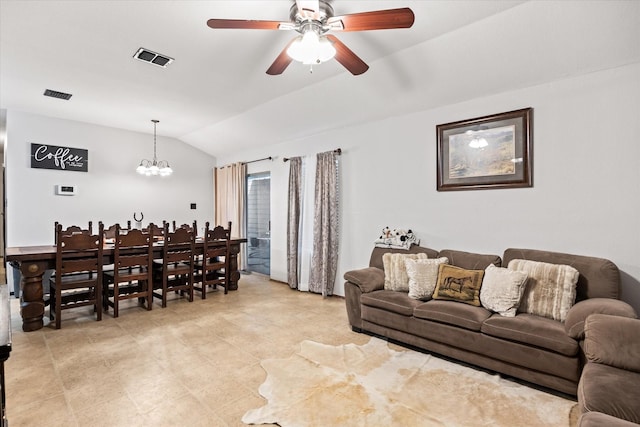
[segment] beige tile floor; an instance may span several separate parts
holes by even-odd
[[[353,333],[348,324],[343,298],[335,297],[324,299],[319,295],[291,290],[288,285],[255,275],[242,275],[238,291],[207,293],[207,300],[201,300],[198,293],[193,303],[180,299],[172,300],[164,310],[157,301],[151,312],[137,306],[137,301],[128,301],[121,307],[119,319],[113,319],[110,313],[97,323],[87,307],[64,311],[62,329],[56,331],[51,324],[36,332],[22,333],[18,299],[12,299],[13,350],[6,366],[7,412],[10,426],[92,426],[242,426],[241,417],[247,410],[259,407],[266,403],[257,390],[266,377],[259,361],[266,358],[286,358],[299,349],[299,343],[306,339],[333,345],[348,343],[365,344],[369,336]]]

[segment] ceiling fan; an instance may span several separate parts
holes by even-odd
[[[294,30],[300,34],[289,42],[268,69],[266,73],[270,75],[280,75],[294,59],[308,65],[318,64],[334,58],[355,76],[367,71],[369,66],[335,36],[328,32],[341,31],[363,31],[385,29],[410,28],[414,22],[414,14],[410,8],[401,8],[357,13],[339,16],[334,16],[334,12],[329,0],[296,0],[290,10],[290,22],[259,20],[219,19],[209,19],[206,24],[213,29],[253,29],[276,30]]]

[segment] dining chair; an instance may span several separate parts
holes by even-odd
[[[153,232],[144,233],[140,230],[134,229],[122,233],[119,224],[115,224],[114,250],[113,263],[114,269],[103,273],[103,306],[107,311],[109,306],[113,308],[113,317],[117,318],[119,314],[119,301],[137,298],[141,304],[146,303],[147,310],[152,310],[152,300],[153,280],[152,276],[153,264]]]
[[[197,238],[197,222],[195,219],[192,225],[187,224],[185,223],[179,226],[176,225],[176,220],[172,221],[172,228],[174,232],[179,228],[183,228],[194,231]]]
[[[80,234],[93,235],[93,226],[92,221],[88,221],[88,225],[87,229],[83,229],[79,226],[73,225],[69,226],[65,229],[62,230],[61,234],[67,235],[76,234]],[[57,220],[54,224],[54,243],[57,244],[58,230],[60,224]]]
[[[57,224],[56,242],[56,262],[55,273],[50,280],[51,296],[53,300],[50,304],[50,319],[55,320],[55,328],[60,330],[61,324],[62,310],[85,306],[93,306],[99,322],[102,318],[102,305],[101,301],[102,293],[103,241],[103,230],[101,226],[98,235],[79,233],[66,234],[61,224]]]
[[[154,238],[158,239],[164,237],[165,233],[165,229],[168,230],[168,223],[165,221],[163,221],[163,226],[161,227],[151,223],[146,227],[141,230],[146,233],[150,233],[152,231]]]
[[[193,277],[194,265],[193,267],[195,244],[195,232],[184,229],[179,227],[175,232],[169,232],[169,225],[165,222],[164,229],[164,241],[162,247],[162,260],[154,260],[153,267],[153,296],[162,299],[162,308],[165,308],[167,303],[167,297],[170,292],[175,292],[183,295],[187,293],[189,302],[193,302]]]
[[[118,227],[120,231],[119,231],[122,235],[130,230],[131,230],[131,221],[127,221],[127,228],[124,228],[120,227],[119,223],[114,224],[106,228],[104,228],[104,231],[105,239],[114,239],[116,235],[116,227]],[[99,224],[101,223],[100,221]]]
[[[202,299],[206,299],[207,288],[210,286],[214,288],[221,285],[224,289],[224,294],[228,293],[228,284],[230,280],[230,271],[228,264],[230,260],[231,250],[230,242],[231,234],[231,222],[228,223],[228,228],[218,225],[211,230],[208,221],[205,226],[205,230],[203,238],[203,256],[201,260],[194,262],[194,290],[199,291]]]

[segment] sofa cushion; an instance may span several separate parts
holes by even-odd
[[[460,302],[480,307],[479,296],[484,270],[469,270],[445,264],[441,264],[439,268],[437,285],[434,293],[433,298]]]
[[[431,300],[416,307],[413,312],[414,317],[448,324],[460,327],[474,331],[480,331],[483,322],[491,316],[491,312],[481,307],[477,307],[465,304],[456,304],[455,302],[438,300]]]
[[[409,254],[387,253],[383,255],[383,261],[385,278],[384,283],[384,289],[388,290],[405,292],[409,292],[409,279],[407,275],[404,259],[427,259],[427,254],[423,253]]]
[[[438,257],[447,257],[451,265],[467,269],[476,270],[484,270],[488,265],[492,264],[496,266],[501,266],[501,258],[497,255],[480,254],[455,250],[445,249],[438,252]]]
[[[584,411],[589,412],[600,412],[635,423],[640,423],[640,377],[640,373],[628,371],[597,363],[587,363],[583,370],[578,387],[578,399]]]
[[[344,274],[344,279],[358,286],[361,291],[365,293],[383,289],[384,285],[384,271],[374,267],[369,267],[361,269],[349,271]]]
[[[524,291],[525,284],[527,279],[527,274],[523,272],[511,270],[505,268],[497,267],[492,264],[486,268],[480,292],[480,299],[482,306],[503,316],[514,317]]]
[[[514,259],[509,262],[508,268],[512,270],[523,271],[527,273],[528,277],[519,311],[545,317],[564,322],[569,310],[575,302],[576,288],[579,272],[571,266],[519,259]]]
[[[506,317],[495,314],[484,322],[481,328],[481,332],[494,337],[522,343],[543,348],[552,351],[568,356],[575,356],[578,351],[578,342],[572,338],[568,337],[561,322],[539,316],[521,313],[514,317]]]
[[[588,317],[585,323],[585,329],[584,352],[588,361],[595,362],[634,372],[640,373],[640,320],[603,314],[593,314]]]
[[[565,323],[565,329],[569,336],[576,339],[584,339],[584,327],[587,317],[593,314],[607,314],[621,317],[636,318],[637,316],[635,310],[627,303],[619,300],[608,298],[593,298],[577,302],[569,311]]]
[[[588,412],[581,415],[578,422],[578,427],[635,427],[639,426],[635,423],[632,423],[628,421],[613,417],[609,415],[598,412]]]
[[[364,305],[379,308],[407,316],[412,316],[415,307],[423,303],[422,302],[408,297],[407,293],[385,290],[380,290],[361,295],[361,304]]]
[[[370,258],[369,265],[371,267],[376,267],[384,271],[383,257],[385,253],[396,253],[409,254],[422,253],[426,254],[430,258],[436,258],[438,255],[438,251],[432,249],[414,245],[413,245],[407,250],[401,249],[397,249],[381,248],[375,247],[372,251]]]
[[[439,265],[448,263],[448,259],[444,257],[435,259],[405,259],[405,264],[406,270],[409,280],[409,290],[408,294],[410,298],[425,300],[431,298],[435,290],[438,276]]]

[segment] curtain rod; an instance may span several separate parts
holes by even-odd
[[[341,148],[338,148],[332,151],[338,155],[341,155],[342,151]],[[283,162],[286,162],[290,160],[290,158],[283,158]]]
[[[255,160],[244,162],[241,163],[246,164],[262,161],[267,160],[273,160],[273,157],[269,156],[270,157],[267,157]]]

